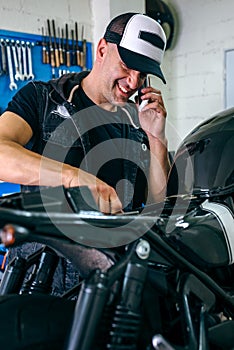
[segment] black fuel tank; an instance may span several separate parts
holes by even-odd
[[[222,191],[234,186],[234,108],[219,113],[200,124],[183,140],[176,153],[171,171],[169,177],[167,191],[167,196],[182,194],[195,194],[197,195],[206,193],[207,197],[212,193]]]
[[[169,176],[167,188],[167,195],[168,201],[173,198],[178,202],[178,198],[187,197],[190,202],[187,207],[193,208],[187,211],[181,210],[181,215],[178,215],[180,205],[177,204],[177,211],[171,210],[165,230],[171,244],[192,262],[201,267],[215,267],[231,265],[234,263],[234,143],[234,108],[221,112],[203,122],[196,127],[184,139],[176,152]]]
[[[181,215],[179,215],[180,209],[180,205],[177,200],[177,206],[175,211],[171,206],[171,211],[164,210],[164,226],[163,231],[168,240],[169,244],[189,261],[201,269],[223,267],[234,264],[234,220],[232,210],[224,203],[217,202],[209,199],[199,200],[190,198],[186,199],[181,207]],[[187,206],[187,211],[183,210]]]

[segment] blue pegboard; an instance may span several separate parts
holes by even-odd
[[[34,76],[34,80],[38,80],[47,81],[54,77],[59,77],[59,70],[73,72],[78,72],[83,69],[79,66],[74,66],[67,67],[66,65],[62,65],[58,68],[54,68],[55,76],[52,75],[52,69],[50,64],[44,64],[42,60],[42,39],[43,39],[41,35],[37,35],[25,33],[9,31],[7,30],[0,30],[0,39],[8,40],[10,41],[29,42],[31,45],[32,60],[32,64]],[[17,85],[17,89],[10,90],[9,86],[10,82],[9,74],[0,74],[0,115],[5,109],[8,103],[19,89],[29,82],[29,80],[25,80],[23,81],[19,80],[15,81]],[[13,184],[5,182],[0,182],[0,196],[10,193],[19,192],[20,190],[20,186],[16,184]],[[92,45],[90,42],[86,42],[86,67],[88,70],[92,68]],[[79,45],[81,46],[83,42],[79,41]],[[2,62],[2,58],[0,54],[0,63]],[[68,44],[72,45],[71,39]],[[46,37],[47,42],[49,37]]]
[[[20,41],[28,42],[32,44],[32,63],[34,75],[35,76],[34,80],[38,80],[47,81],[52,78],[52,70],[50,64],[44,64],[42,61],[42,35],[37,35],[31,34],[4,30],[0,30],[0,39],[9,40]],[[17,86],[17,90],[10,90],[9,85],[10,81],[9,74],[2,74],[0,77],[0,114],[3,112],[9,102],[17,91],[23,86],[28,83],[29,80],[21,81],[20,80],[16,81]],[[86,67],[88,70],[92,68],[92,45],[90,42],[86,42]],[[79,66],[74,66],[67,67],[66,65],[62,65],[55,69],[55,77],[59,77],[59,70],[67,71],[72,72],[78,72],[83,69]],[[81,46],[83,42],[79,41],[79,45]],[[70,45],[72,45],[71,39],[69,41]],[[46,37],[47,42],[49,37]]]
[[[0,182],[0,196],[4,196],[4,195],[13,193],[20,192],[20,185],[16,184],[14,184],[7,182]]]

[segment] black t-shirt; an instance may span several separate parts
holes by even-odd
[[[40,118],[44,117],[42,112],[43,102],[43,97],[36,88],[36,83],[30,82],[17,92],[15,96],[9,104],[7,110],[12,112],[20,116],[31,126],[33,133],[32,140],[25,146],[38,153],[43,153],[45,148],[49,143],[49,149],[51,146],[51,157],[59,160],[60,155],[66,147],[65,146],[69,145],[67,154],[64,161],[75,166],[83,165],[84,156],[82,142],[73,142],[73,134],[76,127],[81,125],[86,131],[90,142],[89,151],[86,156],[93,158],[88,163],[88,171],[92,172],[106,182],[116,188],[118,194],[121,200],[124,198],[124,187],[121,182],[126,174],[132,172],[131,159],[123,160],[129,143],[119,142],[119,137],[124,139],[126,132],[126,125],[121,122],[127,117],[119,108],[116,114],[105,111],[94,105],[92,101],[88,98],[80,87],[76,92],[72,101],[77,108],[78,113],[72,117],[74,122],[72,131],[64,129],[65,133],[59,131],[57,137],[56,142],[47,142],[46,134],[41,125]],[[55,274],[53,285],[54,293],[61,294],[66,290],[77,284],[77,272],[73,270],[71,263],[63,263],[58,266]],[[132,184],[134,188],[133,203],[133,207],[139,207],[145,199],[146,179],[143,173],[138,168],[136,181]],[[24,250],[26,256],[32,253],[32,245],[30,243],[17,248],[17,252],[11,252],[11,259],[16,254],[20,256]],[[52,85],[45,83],[38,83],[47,89],[48,94],[54,90]],[[56,102],[63,104],[65,101],[59,94],[55,94],[57,99]],[[69,79],[63,91],[71,91]],[[49,122],[54,118],[55,115],[47,115]],[[37,245],[33,244],[34,249],[37,249]],[[33,191],[32,185],[28,190]],[[91,125],[97,126],[94,129]],[[71,143],[75,147],[70,147]],[[91,118],[92,123],[89,124]]]
[[[129,127],[129,121],[126,114],[121,108],[117,107],[116,112],[109,112],[97,106],[90,100],[81,87],[80,86],[74,95],[73,103],[80,109],[85,108],[85,119],[91,145],[90,158],[93,161],[89,161],[90,166],[89,171],[115,188],[121,200],[123,201],[124,181],[126,181],[124,174],[124,167],[126,170],[126,166],[131,172],[131,159],[126,159],[126,147],[129,147],[129,142],[127,134],[127,124]],[[139,167],[137,171],[136,183],[132,184],[134,191],[133,199],[134,207],[137,208],[141,206],[145,201],[145,194],[147,181],[144,173]]]
[[[37,95],[36,89],[34,87],[32,82],[30,82],[24,86],[15,94],[10,102],[9,102],[6,110],[14,113],[20,116],[29,124],[32,129],[33,133],[34,133],[38,130],[39,124],[38,114]]]
[[[126,147],[129,147],[129,142],[126,131],[129,124],[126,114],[118,106],[116,112],[109,112],[94,104],[84,92],[80,85],[79,88],[75,91],[72,102],[76,107],[77,112],[72,116],[73,120],[72,128],[77,128],[77,136],[78,142],[70,147],[68,151],[64,151],[64,147],[54,143],[46,143],[47,153],[52,158],[75,166],[80,167],[93,174],[115,188],[122,203],[124,196],[124,181],[130,181],[125,179],[125,175],[126,167],[131,172],[131,159],[125,159],[126,151]],[[38,98],[36,90],[32,83],[27,83],[15,96],[9,104],[7,110],[15,113],[19,115],[31,126],[34,136],[38,134],[39,125],[38,106]],[[136,182],[132,184],[134,193],[133,198],[133,207],[140,207],[145,200],[145,193],[147,182],[145,174],[138,167]],[[82,143],[86,135],[87,132],[89,143],[89,152],[85,155]],[[65,101],[58,95],[56,95],[57,101],[62,104]],[[52,87],[48,86],[52,92]],[[70,131],[75,133],[74,129]]]

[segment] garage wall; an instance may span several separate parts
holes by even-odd
[[[67,0],[54,2],[53,0],[42,0],[38,1],[30,0],[0,0],[0,20],[1,18],[0,29],[2,29],[37,34],[41,34],[41,28],[46,26],[46,22],[47,18],[55,20],[56,25],[62,27],[66,23],[72,26],[76,20],[80,25],[85,25],[85,36],[88,41],[96,42],[103,33],[104,29],[110,18],[122,12],[129,11],[144,12],[144,0],[118,0]]]
[[[174,149],[182,138],[197,124],[225,107],[225,50],[229,50],[234,48],[234,5],[233,0],[170,0],[166,2],[172,9],[178,22],[177,33],[177,37],[174,48],[166,52],[165,59],[163,65],[168,84],[161,87],[164,92],[168,113],[168,119],[171,123],[169,132],[170,148]]]
[[[0,25],[1,29],[37,34],[41,34],[41,27],[46,25],[47,18],[51,19],[55,19],[55,23],[59,26],[63,27],[65,23],[72,24],[76,21],[85,25],[87,39],[89,40],[93,37],[91,32],[92,24],[92,19],[90,15],[92,13],[91,8],[91,1],[83,0],[67,0],[63,1],[43,0],[36,1],[32,0],[0,0],[0,13],[1,23]]]

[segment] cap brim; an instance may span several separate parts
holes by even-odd
[[[154,75],[158,77],[166,84],[166,81],[162,72],[160,66],[157,62],[150,58],[135,52],[133,52],[118,45],[117,44],[119,54],[122,60],[126,65],[129,68],[143,73],[150,74]]]

